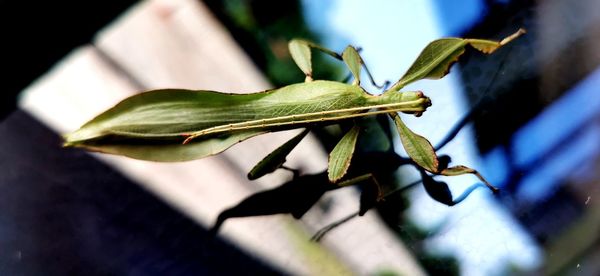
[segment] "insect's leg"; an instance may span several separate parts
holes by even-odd
[[[247,176],[249,180],[254,180],[274,171],[282,167],[285,162],[286,162],[286,158],[290,153],[300,142],[308,133],[311,130],[307,128],[303,131],[297,135],[292,138],[269,154],[253,167]],[[296,172],[294,175],[296,176]]]
[[[452,194],[448,186],[445,182],[441,182],[437,181],[423,169],[419,167],[419,171],[421,175],[423,185],[428,195],[433,199],[441,203],[452,207],[455,203],[454,203]]]
[[[337,186],[341,187],[345,187],[359,184],[364,182],[367,181],[372,184],[375,189],[376,189],[377,201],[383,200],[384,195],[383,194],[381,186],[372,173],[368,173],[355,177],[336,183]]]
[[[386,80],[382,85],[378,85],[373,78],[371,72],[360,55],[362,48],[358,47],[355,48],[351,46],[348,46],[342,55],[343,60],[350,69],[351,73],[346,76],[342,82],[348,82],[353,75],[355,80],[359,80],[359,77],[356,76],[360,74],[360,70],[355,68],[364,67],[370,80],[372,85],[380,89],[385,90],[390,85],[390,81]],[[353,60],[349,58],[352,54],[355,56]],[[350,53],[354,51],[356,53]],[[346,57],[343,57],[345,53]]]
[[[313,80],[312,75],[313,74],[312,67],[312,60],[311,49],[315,49],[327,54],[339,60],[342,60],[342,56],[337,53],[312,42],[304,40],[298,39],[294,39],[289,42],[288,47],[291,55],[294,61],[298,67],[302,70],[306,77],[305,81],[308,82]]]
[[[379,202],[383,200],[384,196],[381,186],[377,180],[372,173],[368,173],[337,183],[338,187],[343,187],[365,183],[366,182],[372,185],[362,186],[360,198],[360,205],[358,215],[360,216],[364,215],[367,211],[373,207]]]
[[[380,89],[385,89],[391,83],[387,81],[382,85],[378,85],[374,80],[370,71],[360,56],[359,51],[361,50],[350,46],[345,49],[342,55],[312,42],[299,39],[293,39],[288,43],[289,50],[292,57],[297,66],[302,70],[306,77],[305,81],[307,82],[312,81],[312,60],[311,49],[319,50],[320,51],[346,63],[355,79],[355,84],[360,83],[360,68],[364,67],[371,82],[374,86]]]
[[[347,65],[351,71],[355,78],[355,83],[360,84],[360,68],[363,66],[371,83],[371,84],[379,89],[385,89],[389,86],[390,82],[386,80],[383,85],[379,85],[375,82],[373,77],[370,71],[364,61],[360,55],[361,48],[355,48],[352,46],[348,46],[344,51],[342,55],[343,60]]]
[[[355,177],[336,183],[336,185],[340,186],[341,187],[345,187],[355,185],[360,183],[361,182],[366,181],[374,177],[373,176],[371,173],[367,173],[369,174],[365,174]]]
[[[357,50],[357,49],[350,45],[346,47],[346,48],[342,54],[342,59],[346,64],[350,70],[354,78],[353,85],[360,85],[360,74],[361,68],[364,63]]]
[[[348,215],[343,218],[333,222],[322,228],[312,236],[311,241],[319,242],[325,235],[339,226],[348,221],[358,216],[359,216],[360,211],[358,211]],[[422,182],[422,180],[417,180],[403,187],[390,192],[383,196],[386,197],[396,193],[404,192],[414,187]]]
[[[365,72],[367,72],[367,77],[369,77],[369,81],[371,81],[371,84],[379,89],[386,90],[390,85],[390,81],[388,80],[384,81],[382,85],[377,84],[373,78],[373,76],[371,73],[371,71],[367,65],[361,57],[360,60],[362,67],[366,68],[365,69]],[[363,49],[357,46],[356,51],[359,55],[360,57],[360,51]]]
[[[472,185],[463,192],[459,197],[453,198],[452,194],[447,184],[447,183],[434,180],[432,176],[426,173],[423,169],[419,169],[422,179],[423,184],[426,191],[431,198],[441,203],[449,206],[453,206],[461,202],[465,199],[476,189],[480,187],[486,187],[483,183],[479,183]]]

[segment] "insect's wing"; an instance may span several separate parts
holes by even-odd
[[[207,106],[205,102],[212,102],[217,103],[232,100],[231,95],[209,91],[196,91],[173,89],[165,89],[138,94],[127,99],[101,114],[84,125],[78,130],[65,136],[65,146],[82,148],[92,151],[122,155],[138,159],[167,162],[184,161],[200,158],[218,153],[241,141],[266,132],[260,129],[255,129],[223,133],[194,141],[186,145],[181,145],[186,134],[195,130],[216,122],[229,120],[227,112],[219,112],[219,105]],[[248,101],[261,95],[243,95],[233,100]]]
[[[72,145],[72,147],[82,148],[89,151],[105,153],[110,154],[121,155],[136,159],[161,162],[176,162],[193,160],[217,154],[240,142],[255,136],[266,133],[266,131],[254,130],[249,130],[231,134],[227,133],[214,138],[204,139],[199,139],[183,145],[180,141],[167,141],[163,142],[151,141],[144,139],[118,139],[121,141],[88,141]]]
[[[332,121],[352,115],[365,116],[369,113],[357,113],[379,104],[375,102],[365,105],[365,92],[359,87],[331,81],[313,81],[261,92],[248,94],[232,94],[209,91],[196,91],[176,89],[155,90],[130,97],[88,122],[78,130],[65,136],[65,146],[80,147],[90,150],[123,155],[139,159],[168,162],[196,159],[221,152],[234,144],[256,135],[268,132],[303,127],[308,123]]]

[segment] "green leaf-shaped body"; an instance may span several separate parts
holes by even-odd
[[[134,158],[157,161],[179,161],[195,159],[218,153],[243,140],[265,132],[295,128],[312,123],[328,122],[354,116],[365,116],[372,113],[365,113],[372,108],[386,107],[396,111],[422,112],[429,104],[427,99],[422,93],[406,92],[383,96],[371,96],[360,87],[332,81],[315,81],[306,83],[295,84],[276,89],[250,94],[232,94],[209,91],[196,91],[175,89],[157,90],[144,93],[128,98],[87,123],[75,132],[65,136],[65,145],[87,148],[91,150],[124,155]],[[184,140],[187,144],[181,145]]]

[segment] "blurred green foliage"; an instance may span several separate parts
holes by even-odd
[[[260,68],[275,87],[283,86],[304,81],[304,76],[292,60],[287,47],[287,42],[293,38],[304,38],[318,43],[319,39],[309,28],[304,20],[300,1],[267,1],[245,0],[208,0],[204,2],[229,30],[234,38],[252,58],[256,64]],[[317,53],[313,58],[313,66],[315,70],[315,79],[339,80],[343,78],[344,73],[342,64],[330,57]],[[333,49],[341,52],[342,49]]]

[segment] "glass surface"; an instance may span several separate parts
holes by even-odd
[[[493,183],[503,190],[497,197],[484,189],[477,190],[461,203],[449,208],[430,199],[421,187],[410,191],[410,216],[417,224],[433,233],[422,242],[427,252],[456,258],[462,275],[495,275],[525,273],[562,274],[579,272],[589,275],[598,275],[600,215],[597,201],[600,194],[598,169],[600,148],[600,98],[597,93],[600,82],[600,51],[598,36],[600,29],[600,1],[487,1],[475,0],[453,1],[328,1],[304,0],[303,5],[308,24],[322,36],[326,47],[339,50],[348,44],[362,47],[361,54],[377,81],[389,80],[395,82],[405,71],[428,41],[447,36],[500,39],[522,27],[529,32],[505,48],[490,56],[469,52],[445,79],[438,81],[421,81],[406,88],[422,90],[433,100],[433,106],[420,118],[408,120],[409,126],[435,143],[444,137],[451,127],[473,109],[471,121],[441,153],[450,154],[455,162],[478,168]],[[454,195],[458,195],[477,179],[467,177],[446,178]],[[407,184],[415,173],[409,168],[401,172]],[[398,224],[395,230],[402,232],[403,226]],[[378,92],[371,85],[370,92]]]
[[[77,49],[24,92],[19,108],[0,123],[0,160],[4,161],[0,181],[0,275],[78,274],[208,275],[271,274],[330,275],[332,270],[361,275],[429,274],[443,275],[600,275],[600,174],[600,97],[596,94],[600,83],[600,1],[432,0],[301,0],[297,1],[203,0],[207,10],[196,0],[182,1],[145,1],[94,37],[93,43]],[[450,207],[435,201],[418,182],[421,177],[412,165],[396,170],[385,166],[389,151],[371,163],[364,153],[383,152],[390,139],[381,134],[386,122],[369,119],[353,121],[365,126],[352,162],[360,168],[382,166],[382,183],[401,189],[375,205],[376,190],[367,185],[336,190],[326,178],[327,152],[332,150],[348,125],[312,129],[313,149],[291,157],[286,167],[299,170],[298,177],[279,169],[277,180],[245,181],[250,167],[282,142],[269,139],[249,145],[257,148],[246,152],[234,146],[221,156],[195,163],[161,164],[103,157],[101,162],[81,151],[62,149],[60,134],[78,128],[83,111],[100,112],[125,97],[146,88],[175,87],[212,90],[209,85],[240,86],[245,89],[217,89],[224,92],[263,90],[268,84],[238,49],[242,48],[276,88],[305,80],[290,57],[286,43],[295,36],[316,41],[340,53],[348,43],[358,47],[377,83],[397,81],[428,42],[446,36],[500,39],[523,27],[529,32],[490,56],[469,50],[444,79],[419,81],[403,90],[422,90],[434,103],[420,118],[401,113],[408,126],[437,145],[461,122],[467,123],[438,154],[452,156],[452,164],[463,164],[478,170],[502,191],[495,196],[487,189],[478,189],[478,179],[471,175],[435,178],[448,184],[455,200],[462,202]],[[348,72],[342,63],[326,55],[314,54],[315,79],[342,80]],[[247,219],[231,219],[216,237],[209,230],[218,215],[256,191],[255,205],[237,209]],[[363,218],[356,215],[359,191],[375,206]],[[336,221],[341,222],[319,243],[308,242],[310,235]],[[15,27],[16,32],[43,42],[44,27],[34,33]],[[373,94],[382,92],[362,76],[362,85]],[[16,57],[29,56],[28,48],[17,42],[21,54],[5,51]],[[33,47],[43,56],[52,44]],[[396,136],[395,149],[399,155],[406,156]],[[254,80],[265,87],[254,89],[245,84]],[[86,15],[81,11],[64,9],[68,14]]]

